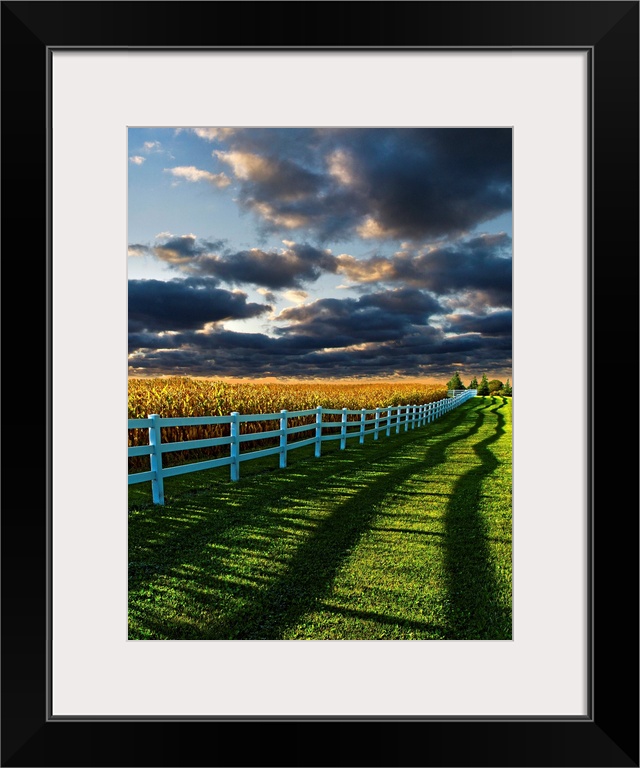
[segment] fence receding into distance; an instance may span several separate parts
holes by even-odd
[[[393,429],[397,433],[425,425],[439,418],[477,394],[477,390],[450,390],[447,398],[423,405],[405,405],[356,410],[323,408],[319,406],[314,409],[265,414],[242,414],[235,412],[225,416],[174,418],[163,418],[155,413],[144,419],[128,419],[128,430],[148,429],[148,445],[128,446],[128,457],[150,456],[150,470],[128,474],[128,485],[151,481],[153,503],[164,505],[164,478],[229,465],[231,481],[239,481],[241,462],[279,454],[279,468],[286,468],[288,452],[314,443],[316,457],[321,457],[321,443],[331,440],[340,440],[340,448],[345,449],[347,439],[358,437],[361,444],[369,433],[377,440],[382,432],[388,437]],[[162,428],[195,426],[196,425],[229,425],[229,434],[223,437],[162,443]],[[229,445],[229,455],[214,459],[164,468],[162,458],[164,453]],[[279,428],[260,432],[242,432],[242,425],[260,421],[279,421]],[[269,440],[278,438],[278,444],[259,450],[241,452],[241,444],[250,441]],[[288,427],[289,419],[313,416],[311,423]],[[292,442],[287,437],[304,432],[313,432],[312,436]]]

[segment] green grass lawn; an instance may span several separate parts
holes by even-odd
[[[166,479],[164,506],[152,505],[150,483],[129,488],[129,639],[410,640],[500,640],[512,638],[512,471],[511,398],[477,396],[430,425],[376,440],[368,435],[363,445],[352,439],[341,452],[337,441],[322,444],[323,457],[314,459],[312,446],[289,453],[287,469],[278,469],[278,456],[242,463],[240,482],[231,483],[227,467]]]

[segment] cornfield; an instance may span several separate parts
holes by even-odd
[[[128,379],[128,419],[143,419],[154,413],[166,418],[173,417],[181,418],[209,416],[226,416],[235,411],[241,414],[278,413],[282,410],[299,411],[318,407],[355,410],[430,403],[446,397],[447,389],[444,385],[401,383],[338,384],[334,383],[292,384],[270,383],[233,383],[177,377],[150,379]],[[229,425],[214,425],[162,428],[162,442],[167,443],[229,436]],[[165,454],[163,463],[167,466],[228,455],[229,446],[214,446],[208,448]],[[269,420],[243,424],[243,433],[268,431],[280,428],[278,420]],[[300,441],[313,434],[314,416],[291,418],[287,426],[310,425],[309,433],[301,432],[297,437]],[[144,445],[148,443],[147,429],[128,430],[128,446]],[[149,457],[129,457],[129,474],[149,469]],[[243,443],[243,451],[262,449],[274,444],[274,439]],[[358,421],[360,416],[352,416],[349,420]]]

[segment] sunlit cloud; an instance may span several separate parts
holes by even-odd
[[[147,246],[139,244],[132,244],[128,246],[128,257],[138,257],[148,255],[151,253],[151,249]]]
[[[355,180],[354,164],[352,156],[346,151],[342,149],[337,149],[329,154],[327,158],[327,166],[330,174],[342,184],[348,186],[354,184]]]
[[[199,137],[208,141],[212,141],[228,139],[235,133],[236,129],[232,128],[202,127],[195,127],[187,130],[189,130]]]
[[[364,239],[390,239],[397,238],[400,234],[400,232],[391,228],[385,227],[373,217],[368,216],[363,223],[356,228],[357,233]]]
[[[284,292],[283,297],[288,301],[294,304],[302,304],[305,302],[309,295],[306,291],[302,290],[288,290]]]
[[[225,188],[232,182],[224,173],[214,174],[208,171],[199,169],[194,166],[181,166],[172,168],[165,168],[164,170],[170,173],[175,177],[182,178],[190,182],[195,182],[206,181],[219,188]]]
[[[279,212],[267,202],[255,202],[250,204],[251,209],[258,213],[264,220],[283,228],[292,230],[305,227],[310,221],[309,217],[299,213],[291,212]]]
[[[214,156],[231,167],[236,177],[245,180],[263,181],[271,179],[277,174],[277,166],[266,159],[258,155],[244,152],[232,152],[214,151]]]

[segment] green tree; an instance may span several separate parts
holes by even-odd
[[[461,380],[458,372],[455,372],[453,376],[446,385],[449,390],[464,390],[465,388]]]
[[[486,374],[482,374],[482,378],[477,390],[477,394],[481,396],[490,395],[489,387],[489,383]]]
[[[507,379],[502,391],[502,394],[506,396],[512,396],[512,387],[509,379]]]
[[[490,394],[494,394],[503,388],[503,382],[499,380],[496,379],[489,381],[488,385]]]
[[[477,389],[478,387],[478,381],[476,376],[474,376],[471,380],[468,386],[468,389]]]

